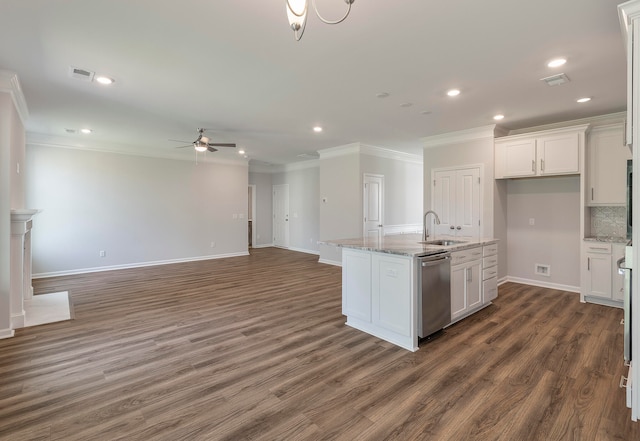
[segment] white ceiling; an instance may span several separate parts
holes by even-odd
[[[504,113],[503,128],[515,129],[621,111],[626,108],[625,54],[615,0],[401,0],[356,0],[350,16],[341,24],[329,27],[310,15],[304,37],[297,43],[288,25],[284,0],[179,0],[2,0],[0,4],[0,68],[17,72],[30,112],[26,127],[28,139],[52,143],[193,158],[193,149],[178,149],[169,139],[194,140],[197,127],[207,127],[212,142],[236,142],[252,160],[280,164],[304,160],[297,155],[356,142],[412,153],[421,153],[421,137],[493,124],[493,114]],[[72,79],[68,74],[70,65],[112,76],[117,82],[109,88]],[[327,16],[338,16],[345,6],[342,0],[317,0],[318,8]],[[539,79],[564,71],[571,82],[551,88]],[[545,63],[556,56],[565,56],[569,62],[560,69],[549,69]],[[93,128],[92,135],[68,135],[64,129]],[[228,150],[214,153],[222,158],[238,158],[237,152]],[[446,97],[446,91],[454,86],[463,92],[456,98]],[[576,104],[577,97],[592,96],[590,103]],[[317,135],[310,130],[318,123],[325,131]],[[375,97],[379,92],[390,93],[385,99]]]

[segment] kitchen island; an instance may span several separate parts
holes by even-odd
[[[419,261],[421,257],[447,252],[451,253],[451,324],[487,306],[497,295],[497,240],[450,237],[438,237],[438,239],[449,239],[455,243],[445,245],[423,244],[421,236],[416,234],[399,235],[325,241],[324,244],[343,248],[342,257],[342,312],[347,318],[347,325],[412,351],[418,350],[419,330],[419,297],[421,293]]]

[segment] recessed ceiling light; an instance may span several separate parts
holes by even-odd
[[[103,76],[96,76],[95,79],[98,83],[105,85],[109,85],[114,83],[115,81],[114,79],[109,77]]]
[[[238,152],[238,154],[243,155],[245,154],[245,151],[242,149],[241,148]]]
[[[91,129],[83,128],[84,129],[80,129],[81,133],[85,134],[89,134],[93,132],[92,131]]]
[[[500,114],[498,114],[493,117],[494,120],[500,120],[504,119],[504,115]]]
[[[548,62],[547,66],[553,68],[561,66],[565,64],[567,60],[564,58],[557,58]]]
[[[323,131],[323,128],[319,126],[315,126],[313,129],[314,132],[319,133]]]
[[[390,94],[386,92],[381,92],[375,95],[377,96],[375,97],[380,98],[387,98]]]
[[[407,102],[400,104],[400,107],[407,108],[413,106],[413,103]]]
[[[419,113],[423,115],[428,115],[432,114],[432,111],[426,110],[424,110]]]
[[[448,96],[453,97],[458,96],[460,94],[460,90],[456,89],[452,89],[447,92],[447,94]]]
[[[580,103],[585,103],[590,101],[592,99],[589,97],[585,97],[577,99],[577,102]]]

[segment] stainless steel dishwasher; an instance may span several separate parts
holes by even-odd
[[[424,256],[418,258],[419,271],[419,283],[420,291],[418,301],[418,309],[419,313],[418,322],[418,336],[422,338],[426,337],[442,329],[451,322],[450,272],[451,255],[448,251],[434,255]]]

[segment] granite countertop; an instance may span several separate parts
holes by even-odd
[[[422,234],[403,234],[378,237],[367,237],[321,241],[320,240],[319,244],[355,249],[414,257],[436,254],[445,251],[457,251],[487,244],[497,243],[498,240],[493,238],[481,238],[455,237],[440,235],[435,237],[430,237],[429,240],[450,240],[461,241],[462,243],[446,246],[428,245],[419,243],[422,239]]]
[[[622,243],[626,244],[630,241],[626,237],[610,236],[593,236],[591,237],[585,237],[584,240],[587,241],[608,242],[606,243]]]

